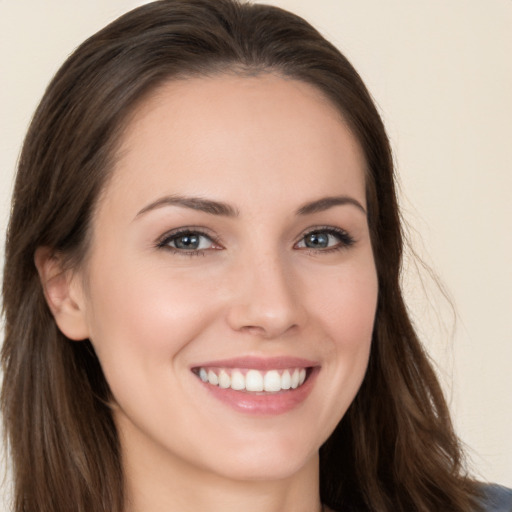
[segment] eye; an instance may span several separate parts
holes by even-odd
[[[345,231],[338,228],[323,228],[319,229],[316,229],[305,234],[302,238],[295,246],[300,249],[327,250],[334,250],[347,248],[354,244],[354,239]]]
[[[220,248],[212,239],[211,237],[202,232],[189,230],[182,230],[165,235],[157,244],[158,247],[169,249],[179,252],[187,252],[192,253],[212,249],[216,249]]]

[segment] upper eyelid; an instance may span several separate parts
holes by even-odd
[[[203,227],[185,226],[187,227],[182,227],[173,229],[166,232],[157,238],[155,245],[158,246],[165,245],[170,239],[179,237],[179,236],[191,233],[200,235],[205,237],[211,240],[214,244],[222,245],[220,238],[212,233],[207,229]]]
[[[297,238],[295,243],[301,240],[306,236],[313,233],[320,232],[329,232],[335,234],[341,235],[345,235],[353,238],[349,230],[343,228],[330,225],[322,225],[320,226],[316,226],[310,227],[302,231],[300,235]]]

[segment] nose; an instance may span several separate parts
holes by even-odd
[[[299,328],[305,323],[306,317],[297,280],[292,274],[291,269],[275,255],[263,255],[247,264],[240,267],[233,281],[232,295],[227,315],[227,321],[231,328],[239,332],[249,333],[267,339],[274,339]]]

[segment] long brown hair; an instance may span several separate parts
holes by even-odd
[[[408,317],[399,283],[403,242],[394,182],[392,156],[384,127],[370,96],[356,71],[342,54],[301,18],[275,7],[239,3],[234,0],[161,0],[130,11],[83,43],[62,66],[50,84],[34,116],[20,156],[7,239],[3,289],[5,340],[2,355],[4,378],[1,403],[13,468],[14,512],[121,512],[123,508],[123,479],[119,441],[109,406],[109,388],[90,342],[72,343],[59,331],[46,304],[34,263],[35,248],[46,246],[67,257],[70,265],[80,265],[87,253],[88,233],[93,210],[111,170],[120,136],[135,105],[162,83],[178,78],[228,72],[247,74],[271,72],[309,83],[321,90],[342,113],[366,156],[368,216],[379,281],[379,295],[369,367],[358,396],[321,450],[321,499],[334,509],[366,511],[468,511],[473,505],[473,486],[463,473],[461,452],[438,381]]]

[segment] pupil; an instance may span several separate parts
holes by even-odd
[[[199,245],[199,237],[196,235],[184,235],[175,240],[175,245],[176,247],[182,249],[196,249]]]
[[[321,247],[323,248],[328,246],[328,235],[323,233],[312,233],[306,237],[305,246],[312,248],[317,248]]]

